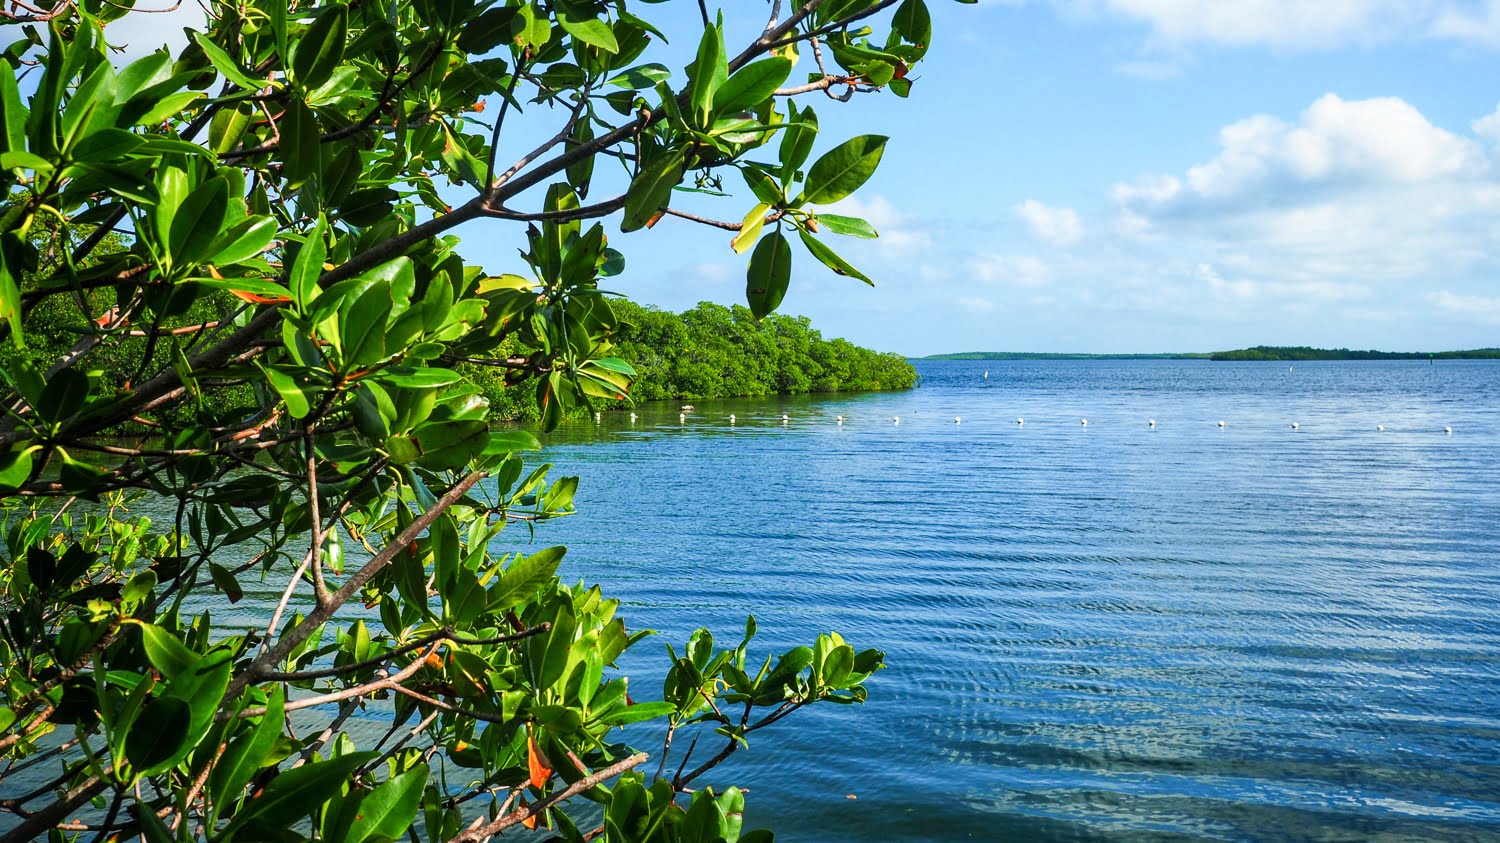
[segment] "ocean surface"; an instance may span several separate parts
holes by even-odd
[[[753,611],[765,646],[789,647],[830,629],[887,652],[889,667],[871,680],[866,706],[812,708],[766,731],[721,768],[717,780],[749,785],[747,826],[773,825],[780,840],[1395,840],[1500,841],[1500,362],[1213,363],[1206,361],[918,362],[922,386],[907,393],[699,403],[683,424],[673,404],[569,424],[550,437],[544,456],[560,473],[582,475],[577,516],[538,529],[537,545],[569,544],[564,577],[604,583],[632,627],[661,630],[626,658],[637,699],[659,695],[663,639],[679,645],[700,624],[731,645]]]
[[[829,629],[888,654],[863,706],[813,706],[762,732],[702,783],[748,785],[747,827],[773,826],[780,841],[1500,841],[1500,361],[1269,363],[1154,361],[918,362],[922,385],[908,392],[699,403],[683,422],[674,402],[564,424],[541,455],[558,475],[579,474],[578,516],[502,533],[496,552],[569,544],[563,578],[602,583],[631,627],[660,630],[622,658],[636,700],[659,698],[667,641],[679,647],[701,625],[732,646],[754,612],[761,654],[808,642]],[[232,608],[212,599],[216,625],[263,625],[281,582],[245,583],[247,598]],[[634,725],[624,738],[655,755],[659,733]],[[377,712],[350,727],[376,736],[386,729]]]

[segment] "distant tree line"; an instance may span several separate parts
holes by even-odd
[[[875,352],[840,338],[825,340],[808,318],[773,314],[759,320],[744,306],[727,307],[706,302],[680,314],[617,299],[610,304],[622,324],[612,338],[614,354],[630,363],[637,373],[630,390],[630,401],[604,402],[603,408],[623,408],[632,402],[656,400],[693,400],[815,393],[912,389],[918,379],[914,368],[899,354]],[[483,390],[496,416],[516,420],[536,420],[535,381],[506,384],[503,371],[472,366],[459,369]],[[534,351],[515,343],[501,351],[524,357]]]
[[[930,355],[919,359],[946,361],[1003,360],[1022,361],[1053,360],[1109,360],[1208,359],[1210,355],[1206,353],[1151,353],[1129,354],[1055,353],[1023,352],[962,352],[956,353]]]
[[[638,369],[631,396],[637,400],[694,399],[907,389],[916,385],[916,371],[902,356],[859,347],[842,338],[826,340],[807,318],[773,314],[757,321],[747,307],[702,303],[684,313],[676,314],[627,302],[614,302],[613,307],[626,325],[615,337],[616,353]]]
[[[1434,352],[1389,352],[1372,350],[1326,349],[1307,347],[1283,347],[1257,346],[1251,348],[1213,353],[1210,359],[1216,361],[1307,361],[1350,360],[1413,360],[1436,359],[1500,359],[1500,348],[1491,348]]]

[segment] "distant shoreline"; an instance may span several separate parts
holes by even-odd
[[[1314,361],[1368,360],[1500,359],[1500,348],[1491,348],[1429,352],[1392,352],[1371,350],[1327,349],[1304,347],[1280,347],[1259,346],[1238,350],[1198,353],[1109,354],[1007,352],[970,352],[933,355],[909,359],[920,360],[1148,360],[1186,360],[1291,362]]]
[[[1049,353],[1007,352],[966,352],[962,353],[931,355],[925,357],[907,358],[915,360],[1125,360],[1148,359],[1210,359],[1210,353],[1117,354]]]

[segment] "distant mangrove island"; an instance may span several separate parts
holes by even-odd
[[[1062,353],[1005,352],[965,352],[959,353],[931,355],[912,359],[931,360],[1126,360],[1149,359],[1209,359],[1210,354],[1206,353],[1108,354]]]
[[[1209,359],[1216,361],[1313,361],[1344,360],[1415,360],[1438,359],[1500,359],[1500,348],[1430,352],[1390,352],[1373,350],[1323,349],[1308,347],[1285,347],[1257,346],[1251,348],[1213,353]]]
[[[609,305],[622,324],[611,337],[613,355],[628,362],[637,372],[630,389],[630,401],[605,401],[600,409],[623,409],[637,402],[656,400],[696,400],[818,393],[905,390],[915,386],[918,376],[909,362],[900,354],[872,351],[841,338],[825,339],[808,318],[773,314],[757,320],[748,308],[704,302],[680,314],[615,298]],[[461,365],[458,369],[486,395],[496,416],[516,420],[536,420],[533,379],[507,386],[501,370]],[[524,356],[534,350],[514,342],[505,352]]]
[[[1390,360],[1465,359],[1500,359],[1500,348],[1490,348],[1433,352],[1390,352],[1373,350],[1325,349],[1306,347],[1257,346],[1244,349],[1206,353],[1106,354],[1006,352],[969,352],[933,355],[912,359],[933,360],[1127,360],[1162,359],[1177,360],[1198,359],[1216,361],[1294,361]]]

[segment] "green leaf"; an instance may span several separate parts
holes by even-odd
[[[364,843],[377,840],[401,840],[413,822],[425,789],[429,773],[428,767],[424,764],[393,777],[370,792],[360,801],[356,818],[343,839],[349,843]]]
[[[14,72],[10,73],[0,73],[0,125],[0,153],[15,151],[26,151],[26,124],[28,112],[21,103],[19,91]]]
[[[305,418],[311,410],[311,399],[300,382],[292,375],[277,368],[263,367],[267,380],[286,403],[290,414],[297,419]]]
[[[490,439],[483,453],[487,456],[491,456],[523,450],[537,450],[541,449],[541,444],[533,434],[523,430],[496,430],[490,432]]]
[[[563,29],[576,39],[597,48],[606,53],[614,54],[619,51],[618,42],[607,20],[601,19],[588,4],[575,8],[570,4],[558,2],[556,10],[557,18]]]
[[[771,206],[763,202],[753,207],[742,221],[740,230],[731,240],[731,247],[737,253],[742,254],[750,248],[750,244],[755,243],[759,237],[765,222],[765,217]]]
[[[559,546],[544,549],[528,556],[519,558],[504,569],[498,582],[486,592],[487,601],[486,612],[502,612],[520,605],[533,596],[544,585],[554,577],[566,552],[566,548]]]
[[[670,78],[672,72],[663,65],[656,63],[651,63],[630,68],[609,79],[606,84],[613,85],[631,90],[638,90],[652,88],[657,84]]]
[[[148,126],[158,124],[173,116],[178,115],[185,111],[191,103],[207,95],[200,91],[186,91],[168,95],[158,101],[135,121],[136,126]]]
[[[714,98],[717,90],[727,79],[727,64],[722,30],[716,25],[705,26],[691,74],[690,107],[699,127],[706,127],[712,124]]]
[[[215,587],[221,592],[231,605],[236,603],[243,598],[243,591],[233,573],[217,563],[209,563],[211,578]]]
[[[380,371],[376,377],[380,383],[412,389],[433,389],[459,382],[463,378],[457,373],[449,369],[429,368],[390,367]]]
[[[71,151],[71,157],[76,161],[83,163],[92,163],[113,161],[127,156],[144,146],[144,141],[138,136],[121,129],[107,128],[92,133],[84,137]]]
[[[142,640],[148,659],[153,667],[169,680],[197,666],[200,656],[185,647],[177,637],[155,625],[140,623]]]
[[[620,707],[599,718],[599,722],[613,726],[624,725],[668,716],[675,712],[676,708],[672,703],[660,701],[638,703]]]
[[[40,446],[32,446],[19,450],[9,452],[0,457],[0,491],[17,489],[29,479],[33,468],[33,452],[39,450]]]
[[[266,817],[275,828],[287,828],[295,826],[300,819],[308,816],[330,799],[338,795],[354,771],[378,756],[379,752],[368,751],[354,753],[288,770],[277,775],[258,796],[245,802],[240,812],[218,837],[223,838],[252,821]]]
[[[782,166],[781,173],[781,182],[785,185],[790,185],[794,180],[795,175],[810,155],[819,130],[818,120],[811,106],[806,106],[798,115],[792,103],[787,124],[783,131],[779,149],[779,160]]]
[[[203,262],[227,266],[247,260],[260,254],[269,247],[278,230],[275,218],[267,216],[245,218],[220,234],[210,246]]]
[[[242,793],[256,772],[263,767],[284,726],[285,687],[279,683],[273,683],[268,699],[265,714],[243,734],[229,744],[209,778],[209,791],[216,815],[240,801]]]
[[[145,840],[149,843],[177,843],[173,835],[151,807],[149,802],[131,802],[129,807],[137,819],[142,829]]]
[[[853,217],[821,213],[816,216],[817,222],[829,231],[837,234],[868,239],[874,239],[878,237],[878,232],[865,220]]]
[[[892,20],[892,29],[915,48],[912,57],[913,61],[918,60],[924,56],[930,44],[932,29],[930,16],[924,0],[906,0],[897,10]]]
[[[285,113],[280,124],[281,138],[281,148],[285,151],[282,174],[289,189],[299,188],[317,173],[320,161],[320,150],[321,140],[317,123],[313,113],[302,100],[293,97],[288,100]]]
[[[470,460],[482,453],[489,440],[487,423],[483,420],[468,419],[455,421],[437,421],[425,423],[413,433],[422,455],[417,462],[424,467],[435,470],[449,470],[461,468]]]
[[[760,241],[752,254],[747,274],[746,299],[755,318],[762,318],[777,309],[789,287],[791,264],[791,252],[789,242],[778,230],[765,235]]]
[[[345,369],[351,371],[371,365],[386,356],[385,337],[386,326],[392,307],[392,296],[390,284],[383,281],[370,286],[341,316],[339,330],[343,341]]]
[[[264,81],[256,81],[242,68],[220,47],[211,40],[205,32],[195,31],[191,35],[203,51],[211,64],[218,72],[231,82],[246,90],[259,90],[268,84]]]
[[[856,278],[873,286],[873,281],[838,255],[829,247],[821,242],[815,237],[804,231],[798,231],[803,243],[814,256],[822,263],[837,274]]]
[[[887,138],[876,135],[864,135],[849,140],[820,157],[808,172],[806,188],[797,205],[808,204],[823,205],[833,203],[851,194],[866,182],[874,172],[880,161]]]
[[[228,209],[228,183],[223,177],[215,177],[205,182],[193,191],[174,214],[170,231],[168,251],[178,266],[199,262],[208,252],[213,242],[218,238],[223,221]]]
[[[129,728],[125,741],[125,756],[137,774],[169,761],[180,753],[187,738],[190,721],[190,709],[185,701],[170,695],[153,699],[145,705]]]
[[[716,114],[726,114],[748,110],[770,98],[775,90],[785,82],[792,69],[792,63],[788,58],[773,57],[754,62],[739,69],[714,93],[713,110]]]
[[[334,4],[325,8],[303,33],[293,50],[291,65],[293,78],[303,91],[313,91],[326,82],[343,57],[347,34],[348,5]]]
[[[666,153],[647,165],[633,180],[627,194],[621,229],[626,232],[635,231],[644,227],[659,210],[667,206],[672,190],[680,181],[686,169],[685,152],[681,150],[674,150]]]
[[[326,257],[326,247],[324,242],[325,220],[320,215],[312,230],[307,235],[298,251],[288,278],[288,284],[292,297],[300,312],[307,313],[317,298],[320,291],[318,280],[321,275]]]
[[[35,410],[40,417],[48,422],[57,423],[72,417],[82,410],[87,402],[89,391],[89,382],[86,375],[70,367],[61,370],[47,380]]]

